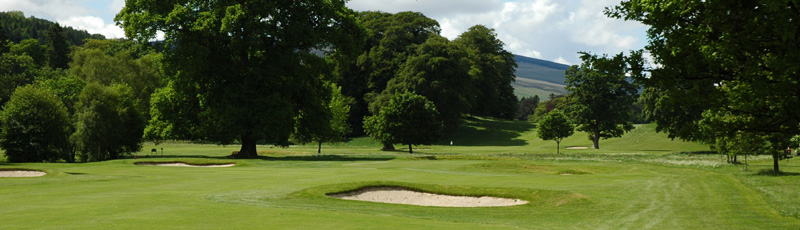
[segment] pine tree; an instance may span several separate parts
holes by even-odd
[[[52,26],[48,32],[48,47],[47,54],[49,61],[48,63],[51,68],[56,69],[67,69],[69,62],[69,47],[66,40],[63,30],[60,25],[57,23]]]

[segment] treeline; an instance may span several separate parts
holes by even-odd
[[[73,46],[67,39],[67,32],[57,24],[49,23],[42,46],[35,38],[24,39],[17,43],[0,34],[0,96],[0,103],[3,109],[0,113],[0,144],[9,162],[49,162],[98,161],[119,158],[126,154],[140,150],[143,130],[149,117],[150,97],[154,90],[162,86],[161,56],[150,47],[125,40],[105,40],[87,39],[80,42],[82,46]]]
[[[481,25],[474,26],[452,41],[441,36],[438,22],[416,12],[402,12],[395,14],[380,12],[361,12],[357,16],[367,31],[366,42],[361,47],[355,62],[342,68],[338,84],[342,86],[344,94],[355,99],[348,122],[353,129],[353,136],[363,135],[364,121],[366,117],[380,114],[382,109],[388,106],[395,95],[405,92],[413,92],[431,101],[438,111],[438,119],[442,124],[445,132],[456,130],[462,117],[466,115],[487,116],[504,119],[513,119],[517,112],[517,99],[510,84],[514,81],[516,65],[513,54],[503,49],[503,42],[497,39],[494,30]],[[372,135],[385,143],[386,148],[391,150],[393,141],[389,138]]]
[[[24,40],[29,39],[35,39],[41,44],[46,44],[48,37],[47,32],[56,23],[43,19],[35,18],[33,16],[26,18],[23,12],[17,11],[10,11],[8,12],[0,12],[0,33],[4,33],[7,39],[15,43],[19,43]],[[83,45],[85,39],[105,39],[104,35],[96,34],[90,34],[84,30],[77,30],[70,27],[63,27],[65,40],[69,45]]]

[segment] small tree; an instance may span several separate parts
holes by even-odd
[[[430,144],[439,139],[441,135],[442,123],[438,118],[439,114],[434,104],[422,96],[407,91],[403,93],[397,94],[390,100],[389,105],[380,110],[379,114],[364,118],[365,131],[374,138],[382,142],[397,143],[401,143],[409,146],[409,152],[413,154],[413,149],[411,145]]]
[[[86,86],[80,94],[74,117],[76,130],[71,139],[80,152],[80,161],[99,161],[120,158],[123,154],[140,151],[144,125],[144,120],[132,102],[132,93],[130,88],[120,85],[107,87],[92,82]]]
[[[46,161],[53,162],[62,159],[71,162],[71,149],[69,141],[69,120],[66,108],[54,94],[47,90],[36,88],[31,85],[18,87],[0,115],[0,123],[2,127],[0,134],[0,145],[4,150],[9,162],[39,162]]]
[[[538,123],[538,136],[543,140],[555,140],[557,144],[557,153],[560,153],[560,142],[565,138],[570,136],[574,134],[574,127],[571,123],[566,115],[562,111],[558,110],[553,110],[542,118]]]
[[[326,88],[330,90],[331,97],[329,101],[325,101],[321,104],[326,108],[322,109],[312,110],[322,112],[316,115],[303,113],[295,119],[297,123],[293,137],[294,140],[302,143],[316,142],[318,145],[318,154],[321,153],[321,147],[323,142],[330,142],[343,141],[349,131],[349,126],[347,122],[350,109],[351,99],[342,95],[340,87],[333,83],[326,83]]]

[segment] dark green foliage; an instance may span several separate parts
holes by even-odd
[[[56,23],[46,20],[33,17],[33,16],[26,18],[22,12],[18,11],[11,11],[9,12],[0,12],[0,28],[4,28],[7,39],[13,42],[18,43],[26,39],[34,39],[38,40],[40,44],[45,44],[48,39],[48,30]],[[104,35],[96,34],[90,34],[84,30],[77,30],[70,27],[65,27],[64,30],[66,40],[69,45],[83,45],[85,39],[105,39]]]
[[[472,87],[474,90],[469,100],[472,104],[470,112],[474,115],[483,116],[487,116],[509,120],[514,119],[517,111],[517,98],[514,93],[514,89],[510,84],[515,81],[515,72],[517,67],[515,56],[509,52],[503,49],[504,43],[496,38],[496,34],[493,30],[481,25],[477,25],[472,27],[467,31],[460,35],[454,42],[467,50],[471,64],[469,73],[472,77]]]
[[[526,98],[524,97],[519,100],[518,105],[518,109],[516,114],[515,117],[516,120],[523,121],[528,120],[530,116],[534,115],[535,110],[538,106],[540,101],[538,95],[534,95],[534,96]]]
[[[658,130],[668,132],[672,137],[715,144],[717,138],[733,138],[741,132],[764,137],[773,145],[773,171],[779,172],[780,150],[786,147],[790,138],[800,133],[800,107],[796,106],[800,98],[800,82],[798,78],[800,58],[800,36],[797,36],[800,26],[797,22],[800,17],[798,2],[794,1],[683,1],[678,5],[672,1],[661,0],[657,1],[622,1],[620,5],[605,11],[611,17],[638,21],[650,27],[648,31],[649,44],[646,48],[656,61],[657,67],[651,72],[650,77],[640,79],[645,85],[645,111],[658,123]]]
[[[32,83],[34,79],[36,69],[32,57],[25,55],[18,55],[10,53],[0,54],[0,106],[6,103],[9,99],[11,95],[17,87]]]
[[[318,146],[318,153],[321,153],[321,147],[322,143],[327,142],[343,141],[348,133],[350,129],[347,123],[347,119],[352,101],[352,99],[343,96],[341,92],[341,88],[332,83],[326,83],[326,90],[330,90],[330,100],[320,102],[323,108],[319,109],[311,110],[311,112],[319,112],[324,114],[307,114],[302,111],[299,116],[295,118],[297,124],[292,137],[294,141],[301,143],[317,142]]]
[[[163,128],[154,128],[154,133],[178,135],[164,138],[199,138],[226,144],[238,139],[243,145],[237,157],[256,157],[256,141],[266,141],[285,146],[295,127],[295,118],[301,114],[323,114],[313,110],[322,109],[321,102],[330,96],[324,93],[324,80],[332,71],[323,58],[312,52],[322,50],[327,53],[356,50],[364,32],[357,22],[353,11],[345,7],[344,1],[244,1],[240,2],[191,0],[181,4],[164,1],[151,2],[129,1],[115,19],[125,30],[127,36],[143,44],[155,37],[157,31],[165,31],[165,69],[172,71],[169,85],[153,101],[153,119],[165,119],[150,122]],[[175,105],[159,105],[167,101],[176,101]]]
[[[573,100],[570,107],[571,114],[580,131],[586,131],[589,135],[589,139],[593,141],[593,147],[599,150],[599,140],[615,137],[620,137],[626,132],[633,129],[631,108],[636,100],[637,96],[637,86],[627,79],[626,74],[640,77],[643,63],[641,57],[641,52],[633,52],[630,58],[626,57],[621,53],[610,58],[606,56],[600,57],[586,53],[581,56],[583,64],[570,67],[566,72],[567,88],[570,93],[569,97]]]
[[[2,54],[8,52],[10,47],[7,45],[9,41],[8,38],[4,25],[0,24],[0,54]]]
[[[385,105],[388,100],[378,98],[379,94],[387,87],[387,83],[399,73],[401,66],[408,58],[415,48],[415,45],[423,43],[432,35],[436,35],[440,32],[439,23],[417,12],[402,12],[395,14],[380,12],[369,11],[358,13],[358,18],[367,31],[366,41],[361,48],[356,63],[343,68],[344,72],[338,82],[342,89],[345,96],[354,98],[355,102],[351,110],[348,121],[349,125],[353,128],[353,135],[363,135],[363,118],[371,114],[376,114],[379,107]]]
[[[70,134],[68,113],[66,109],[59,99],[48,90],[36,88],[30,84],[16,89],[9,102],[5,105],[0,117],[0,124],[3,128],[0,132],[0,145],[4,150],[9,162],[54,162],[62,159],[71,162],[72,150],[68,139]]]
[[[543,140],[552,140],[556,141],[557,145],[557,154],[560,150],[560,142],[565,138],[570,136],[574,134],[574,127],[567,116],[560,110],[556,110],[558,109],[552,111],[539,120],[537,127],[537,135]]]
[[[434,103],[439,111],[446,130],[451,131],[457,129],[462,115],[469,112],[474,93],[474,89],[469,74],[469,60],[466,52],[457,45],[440,36],[432,36],[425,42],[417,46],[403,65],[399,75],[388,83],[387,89],[380,95],[386,98],[390,98],[397,92],[410,91],[423,96]]]
[[[48,37],[47,48],[48,65],[54,69],[66,69],[69,67],[70,59],[70,50],[62,28],[57,22],[56,24],[52,25],[47,34]]]
[[[409,152],[413,153],[412,145],[431,144],[441,137],[442,124],[438,118],[439,115],[434,103],[428,100],[423,96],[406,91],[406,92],[395,94],[391,99],[386,107],[382,108],[379,114],[371,116],[365,118],[364,125],[364,129],[369,135],[383,143],[401,143],[409,146]]]
[[[92,83],[85,86],[79,96],[74,119],[76,130],[70,138],[77,148],[79,152],[78,156],[81,161],[100,161],[112,159],[118,159],[125,154],[140,151],[145,122],[133,103],[133,94],[130,88],[122,85],[106,86]]]

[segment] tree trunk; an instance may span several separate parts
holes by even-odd
[[[322,142],[320,140],[318,143],[318,155],[321,154],[321,146]]]
[[[593,148],[595,149],[599,149],[600,132],[598,131],[594,131],[593,136],[592,134]]]
[[[240,150],[235,156],[237,158],[255,158],[259,155],[257,155],[256,144],[256,139],[250,135],[243,135],[242,138],[242,146]]]
[[[560,154],[560,141],[557,141],[557,154]]]
[[[383,143],[383,148],[380,150],[385,151],[394,151],[395,149],[393,145],[394,144],[388,143]]]
[[[779,164],[779,159],[780,155],[775,153],[773,153],[773,170],[775,174],[776,174],[780,173]]]
[[[409,144],[409,150],[410,154],[413,154],[413,149],[411,144]]]

